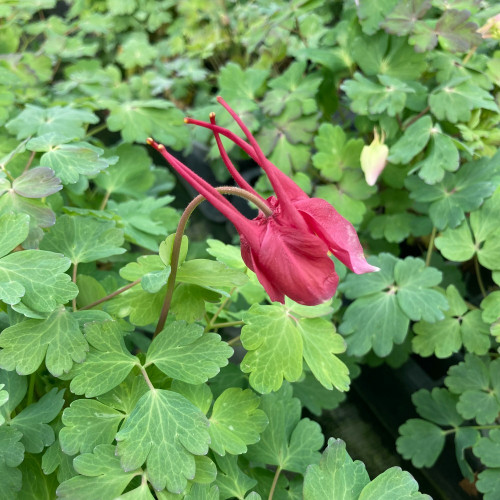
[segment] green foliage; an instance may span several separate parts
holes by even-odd
[[[321,456],[324,437],[318,423],[301,416],[303,407],[316,417],[349,399],[349,384],[367,364],[401,365],[410,356],[450,358],[444,386],[418,390],[412,398],[417,414],[401,425],[397,450],[416,467],[433,467],[451,434],[462,474],[489,500],[500,496],[499,370],[500,312],[500,201],[499,124],[500,51],[491,19],[500,12],[496,2],[405,0],[333,2],[286,0],[218,3],[199,0],[83,0],[62,5],[54,0],[3,2],[0,11],[0,480],[1,498],[246,499],[382,499],[427,498],[408,473],[392,467],[371,481],[362,462],[351,460],[342,441],[331,439]],[[173,276],[172,249],[185,194],[167,165],[144,145],[150,135],[203,177],[202,162],[211,159],[219,182],[229,178],[210,130],[184,126],[184,115],[203,120],[217,110],[217,123],[247,140],[226,111],[216,109],[215,96],[222,95],[255,135],[265,155],[309,195],[326,200],[355,226],[366,254],[380,272],[355,275],[335,259],[340,294],[316,307],[271,303],[255,274],[245,266],[237,240],[229,242],[218,223],[208,225],[193,217],[183,241],[172,298],[166,293]],[[361,152],[377,135],[390,152],[374,184],[368,186],[360,162]],[[248,168],[248,156],[225,137],[223,143],[235,165],[264,198],[273,194],[267,177]],[[166,325],[152,339],[166,299],[171,301]]]
[[[346,447],[343,441],[331,438],[328,442],[328,446],[323,453],[320,463],[309,467],[305,477],[304,492],[304,500],[312,500],[318,498],[333,498],[341,500],[359,500],[372,498],[403,499],[414,499],[429,500],[429,496],[418,492],[418,485],[412,476],[398,467],[392,467],[371,481],[363,463],[359,461],[353,461],[346,451]]]
[[[340,288],[349,299],[357,299],[347,308],[339,331],[347,337],[348,353],[360,356],[367,353],[371,348],[378,356],[386,356],[391,352],[393,345],[402,343],[406,337],[410,320],[415,321],[422,319],[429,322],[434,322],[444,318],[443,311],[449,307],[446,299],[436,290],[432,288],[440,283],[442,276],[437,269],[425,266],[422,260],[409,257],[403,260],[398,259],[389,254],[382,254],[371,262],[382,270],[378,273],[359,275],[349,275]]]

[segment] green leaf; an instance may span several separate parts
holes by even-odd
[[[339,288],[349,297],[357,299],[346,310],[339,331],[347,337],[348,353],[359,356],[364,355],[372,348],[378,356],[387,356],[393,348],[393,343],[400,344],[405,339],[410,319],[414,321],[425,317],[432,321],[444,317],[441,309],[447,309],[448,305],[446,299],[438,292],[430,288],[441,282],[441,273],[437,270],[426,266],[422,260],[409,257],[403,260],[399,260],[389,254],[383,254],[369,261],[381,269],[378,273],[359,275],[350,274]]]
[[[450,136],[441,133],[433,128],[431,131],[431,138],[429,152],[425,159],[415,166],[415,170],[419,169],[418,176],[428,184],[433,184],[442,180],[446,171],[456,171],[459,167],[459,154],[458,150]]]
[[[412,395],[412,401],[415,406],[417,411],[420,416],[439,425],[446,426],[451,426],[457,428],[463,422],[463,418],[459,414],[456,409],[458,397],[450,393],[447,389],[435,387],[431,392],[424,389],[419,390]]]
[[[23,434],[14,428],[9,426],[5,426],[0,427],[0,465],[11,467],[16,467],[23,461],[25,448],[21,442],[20,442],[23,437]]]
[[[209,439],[207,418],[199,410],[180,394],[164,390],[152,390],[144,394],[116,436],[118,442],[117,451],[122,467],[126,470],[136,469],[146,463],[148,478],[155,489],[160,490],[165,488],[174,493],[180,493],[186,486],[188,480],[195,476],[195,466],[194,455],[205,455],[208,450]]]
[[[500,179],[496,157],[492,159],[484,158],[478,161],[465,163],[456,173],[446,173],[442,181],[430,186],[416,176],[409,176],[404,183],[410,191],[410,197],[419,202],[430,203],[429,214],[435,226],[441,230],[449,226],[453,228],[459,225],[465,219],[465,212],[476,210],[483,202],[485,198],[489,197],[500,183]]]
[[[7,399],[0,408],[0,417],[8,417],[19,404],[25,396],[27,391],[27,377],[21,376],[14,371],[7,371],[0,368],[0,383],[3,387],[2,393],[8,392],[8,397]]]
[[[426,267],[423,260],[411,257],[405,259],[397,263],[394,272],[395,280],[398,287],[397,292],[398,303],[407,316],[414,321],[422,319],[429,322],[433,322],[444,318],[443,310],[447,310],[449,306],[447,300],[438,291],[430,289],[440,283],[442,279],[442,273],[436,269],[431,267]]]
[[[72,378],[70,386],[71,391],[76,394],[84,394],[88,398],[103,394],[120,384],[126,377],[134,366],[139,364],[138,358],[130,354],[124,343],[122,330],[116,321],[105,321],[85,324],[85,338],[92,347],[89,352],[85,361],[79,365],[75,365],[67,377]]]
[[[468,260],[474,256],[476,249],[468,222],[465,221],[455,229],[448,228],[435,239],[435,244],[445,258],[452,261],[460,262]]]
[[[82,399],[79,399],[72,402],[70,406],[63,411],[62,421],[64,425],[59,434],[60,445],[64,453],[71,456],[80,453],[91,453],[97,445],[106,444],[112,444],[119,425],[125,416],[124,414],[98,401]]]
[[[158,55],[158,49],[149,43],[146,33],[136,32],[132,32],[121,45],[118,53],[115,59],[126,68],[124,69],[131,69],[137,67],[144,67],[150,65]]]
[[[408,330],[409,320],[398,304],[396,296],[387,292],[380,292],[358,299],[349,306],[344,315],[339,331],[347,337],[348,354],[358,356],[365,354],[372,348],[377,355],[383,357],[388,355],[393,348],[394,343],[398,344],[402,343]]]
[[[336,389],[340,391],[348,391],[350,382],[348,367],[335,355],[345,352],[346,346],[344,339],[336,333],[333,324],[329,321],[319,318],[304,318],[298,321],[297,326],[302,334],[303,344],[303,354],[309,368],[319,382],[327,389]]]
[[[256,443],[260,438],[260,434],[268,424],[268,418],[262,410],[257,409],[261,401],[251,389],[244,390],[237,388],[228,388],[220,395],[215,402],[209,419],[210,423],[209,432],[211,440],[210,448],[218,454],[223,456],[227,453],[235,455],[246,453],[248,445]]]
[[[390,37],[385,33],[379,32],[374,36],[362,36],[355,38],[350,48],[354,60],[359,66],[365,75],[370,76],[385,75],[403,80],[407,82],[411,80],[417,80],[426,67],[425,58],[422,54],[417,53],[413,48],[408,45],[407,40],[403,38]]]
[[[450,391],[460,395],[457,407],[458,412],[466,419],[475,418],[480,425],[489,424],[494,422],[500,412],[500,384],[498,383],[500,371],[500,360],[495,360],[491,362],[482,359],[468,352],[465,356],[465,361],[451,367],[445,380],[445,384],[449,387]]]
[[[109,193],[125,194],[133,198],[140,198],[153,184],[155,180],[155,176],[151,170],[151,160],[145,149],[141,147],[128,144],[122,144],[110,151],[110,153],[119,157],[118,162],[100,173],[94,180],[97,185]]]
[[[235,497],[238,498],[244,498],[247,492],[256,485],[257,481],[244,474],[238,465],[238,456],[227,454],[224,456],[215,455],[215,459],[218,467],[217,474],[216,483],[220,491],[220,500],[224,500]]]
[[[361,24],[363,32],[369,35],[373,35],[378,31],[380,24],[386,17],[388,13],[392,11],[394,7],[398,4],[398,0],[382,0],[378,2],[372,2],[369,0],[360,0],[357,6],[357,12],[360,24]]]
[[[479,492],[484,493],[484,500],[493,500],[497,497],[500,490],[500,469],[486,469],[479,474],[476,486]]]
[[[267,93],[262,103],[265,113],[271,115],[278,115],[288,106],[300,104],[301,114],[305,115],[317,111],[317,104],[314,98],[323,79],[316,73],[306,74],[306,61],[295,61],[282,74],[274,78],[269,81],[269,86],[272,90]]]
[[[51,168],[45,167],[35,167],[23,173],[12,182],[12,187],[16,194],[29,198],[43,198],[51,195],[61,190],[63,187],[59,178],[55,176],[55,172]]]
[[[23,481],[22,488],[17,497],[18,499],[23,500],[35,499],[40,500],[53,500],[56,496],[56,489],[58,485],[58,481],[55,475],[46,475],[41,468],[41,457],[34,455],[26,454],[24,460],[19,468],[25,480]]]
[[[391,467],[378,476],[367,485],[362,491],[359,500],[376,500],[382,498],[389,500],[432,500],[430,496],[418,492],[419,485],[410,473],[402,470],[398,467]]]
[[[177,281],[194,284],[203,287],[228,287],[241,286],[247,283],[248,277],[240,270],[230,268],[219,262],[206,259],[192,259],[184,262],[178,270]]]
[[[245,373],[250,373],[250,383],[258,392],[269,392],[280,389],[284,378],[292,382],[298,380],[302,372],[303,339],[300,332],[294,325],[292,319],[288,317],[286,309],[278,305],[263,306],[255,304],[243,314],[243,320],[245,324],[241,332],[241,340],[244,348],[248,351],[241,364],[241,370]]]
[[[21,433],[10,427],[4,425],[0,427],[0,485],[3,492],[12,499],[21,488],[22,484],[22,476],[20,470],[16,468],[24,460],[24,446],[19,442],[22,437]]]
[[[58,304],[63,304],[75,297],[78,292],[76,285],[71,282],[70,276],[65,273],[70,264],[69,260],[61,255],[39,250],[27,250],[22,252],[15,252],[0,259],[0,299],[9,304],[21,304],[38,312],[49,312],[54,310]]]
[[[318,151],[313,157],[313,163],[328,180],[337,181],[342,177],[342,173],[345,168],[352,167],[359,167],[361,151],[364,144],[361,139],[350,139],[347,141],[346,135],[340,126],[334,126],[328,123],[323,123],[320,127],[314,142]]]
[[[203,326],[194,324],[190,325],[184,322],[176,322],[168,325],[153,341],[147,352],[145,367],[153,364],[168,376],[192,384],[202,384],[219,373],[220,368],[228,363],[227,359],[233,354],[233,349],[221,340],[220,336],[212,332],[203,334]]]
[[[197,286],[184,283],[181,283],[176,286],[171,305],[171,309],[177,320],[184,320],[191,323],[202,318],[206,311],[206,307],[205,302],[218,303],[221,297],[220,293]]]
[[[3,409],[2,408],[9,399],[9,393],[5,390],[3,390],[5,384],[1,383],[0,384],[0,425],[3,425],[5,422],[5,418],[2,413],[3,413]]]
[[[498,113],[499,109],[493,97],[490,93],[469,81],[463,81],[463,77],[446,83],[440,86],[431,93],[429,97],[429,104],[431,111],[437,119],[441,121],[446,120],[452,123],[463,122],[467,122],[471,117],[471,110],[481,108],[487,109]]]
[[[496,322],[500,317],[500,291],[494,291],[487,296],[481,303],[482,314],[482,318],[485,322],[490,323]]]
[[[350,106],[352,111],[361,115],[386,113],[390,116],[395,116],[405,108],[407,98],[407,94],[411,94],[416,91],[404,82],[394,77],[390,77],[386,75],[378,75],[379,84],[368,79],[358,72],[355,72],[353,80],[347,80],[341,85],[341,89],[345,92],[351,101]]]
[[[389,500],[408,500],[412,499],[431,500],[429,496],[418,493],[418,484],[408,472],[402,470],[398,467],[393,467],[387,470],[370,482],[370,480],[363,463],[359,461],[353,461],[346,451],[346,445],[342,440],[332,438],[328,440],[328,445],[323,453],[319,464],[315,464],[308,467],[304,480],[304,500],[315,500],[319,498],[331,498],[337,500],[376,500],[380,499]]]
[[[103,103],[110,111],[107,123],[109,130],[114,132],[120,131],[124,142],[131,143],[136,142],[145,143],[147,138],[154,135],[155,140],[180,150],[187,145],[188,131],[183,125],[184,114],[169,102],[164,100],[156,99],[154,100],[129,100],[125,103],[113,101]]]
[[[176,211],[170,207],[165,207],[173,200],[173,196],[167,196],[156,198],[150,196],[137,200],[129,200],[121,203],[117,203],[113,200],[108,201],[108,210],[120,218],[119,224],[123,229],[126,239],[147,249],[157,252],[160,240],[163,239],[164,234],[175,230],[178,222],[178,216]]]
[[[147,383],[142,375],[134,375],[132,372],[123,382],[105,394],[101,395],[97,398],[100,402],[125,414],[130,414],[140,398],[148,389]]]
[[[390,33],[398,35],[408,35],[413,31],[416,21],[424,16],[427,11],[431,8],[431,2],[428,0],[418,0],[410,2],[401,2],[396,5],[386,18],[382,26],[386,30]]]
[[[433,423],[419,419],[410,419],[399,428],[400,437],[396,441],[397,450],[405,459],[409,459],[415,467],[429,467],[433,466],[443,449],[445,441],[445,431]],[[421,446],[423,442],[426,446]]]
[[[298,380],[302,372],[302,358],[303,356],[317,378],[328,390],[334,386],[341,391],[347,390],[349,383],[348,368],[334,355],[345,351],[345,347],[342,339],[334,330],[328,321],[317,318],[300,318],[300,311],[295,311],[293,318],[286,307],[276,304],[265,306],[255,304],[242,316],[245,323],[241,335],[242,344],[248,352],[241,363],[241,368],[244,373],[250,373],[250,385],[260,392],[266,393],[280,388],[284,378],[292,382]]]
[[[388,159],[390,162],[398,164],[402,163],[404,164],[408,163],[421,151],[425,148],[431,136],[433,126],[431,117],[428,114],[419,119],[405,130],[402,136],[394,145],[390,147],[390,153]]]
[[[0,216],[0,258],[6,255],[24,241],[28,235],[29,229],[29,216],[26,214],[19,214],[10,213]]]
[[[99,121],[96,115],[88,110],[76,109],[70,106],[61,107],[57,106],[46,109],[33,105],[28,104],[22,112],[6,124],[6,128],[13,134],[17,134],[17,139],[24,139],[36,135],[40,136],[49,133],[56,133],[66,137],[82,138],[85,134],[85,130],[82,124],[95,123]]]
[[[103,260],[111,256],[124,253],[125,249],[121,247],[124,240],[122,230],[116,228],[114,221],[103,221],[87,217],[63,215],[57,218],[55,225],[43,239],[40,248],[46,250],[63,253],[74,264],[91,262],[97,260]]]
[[[353,461],[347,452],[345,443],[339,439],[329,438],[327,447],[323,453],[319,464],[312,465],[307,469],[304,480],[304,500],[314,500],[320,498],[334,498],[340,500],[358,500],[360,494],[363,489],[369,482],[369,477],[364,465],[359,461]]]
[[[128,316],[131,323],[138,326],[144,326],[153,323],[158,320],[164,300],[165,294],[165,290],[160,290],[160,292],[153,294],[145,291],[139,286],[135,286],[118,296],[108,303],[107,310],[109,313],[121,318]]]
[[[121,467],[119,459],[115,455],[115,446],[102,444],[96,447],[92,453],[85,453],[75,458],[73,463],[76,471],[81,475],[72,478],[61,483],[56,491],[58,498],[65,498],[73,500],[85,500],[91,497],[99,498],[103,500],[114,499],[123,492],[126,487],[133,478],[141,473],[141,471],[131,470],[125,470]]]
[[[413,351],[422,356],[429,356],[434,354],[439,358],[445,358],[456,352],[464,345],[468,351],[481,355],[487,353],[490,347],[489,326],[481,319],[481,312],[477,310],[469,312],[459,292],[454,286],[450,285],[445,292],[451,308],[445,313],[445,319],[436,323],[421,322],[414,324],[414,331],[417,335],[412,339]]]
[[[74,184],[79,180],[80,176],[89,176],[94,175],[105,169],[110,165],[116,162],[117,158],[102,158],[104,151],[86,142],[77,142],[79,143],[61,144],[53,146],[49,144],[37,147],[32,146],[33,150],[40,151],[47,151],[40,159],[41,166],[51,168],[63,184]]]
[[[240,101],[254,101],[259,94],[259,91],[268,77],[269,73],[267,70],[252,68],[242,69],[237,63],[229,62],[220,71],[218,82],[221,93],[227,102],[234,106]]]
[[[335,408],[346,399],[346,394],[335,389],[328,390],[318,382],[316,378],[308,371],[304,371],[304,378],[298,382],[293,383],[293,393],[295,397],[299,398],[303,406],[307,408],[310,412],[319,417],[322,414],[323,410],[330,410]]]
[[[46,425],[54,420],[60,411],[64,403],[63,395],[65,390],[59,391],[54,387],[51,391],[43,395],[37,402],[30,405],[25,408],[10,421],[10,426],[23,434],[21,441],[27,452],[34,453],[39,453],[47,446],[51,445],[55,439],[54,432],[51,426]]]
[[[475,477],[475,472],[469,463],[466,458],[466,449],[473,447],[480,437],[480,432],[476,429],[464,427],[457,428],[455,435],[455,445],[457,462],[463,475],[470,481],[473,481]]]
[[[474,446],[473,450],[474,454],[480,458],[485,466],[495,468],[500,468],[500,429],[491,429],[487,437],[482,437]]]
[[[479,45],[482,41],[480,35],[477,31],[479,27],[473,22],[467,22],[470,16],[470,12],[466,10],[446,9],[439,20],[437,21],[435,31],[436,35],[439,39],[440,45],[446,50],[453,52],[457,52],[464,53]]]
[[[319,462],[320,457],[319,450],[323,444],[324,439],[318,424],[306,418],[300,420],[301,406],[299,400],[292,397],[292,387],[288,384],[284,384],[282,388],[277,392],[264,395],[261,400],[261,407],[269,419],[269,424],[262,434],[261,439],[257,444],[250,446],[246,456],[252,461],[278,466],[283,469],[303,474],[308,465]]]
[[[38,369],[44,358],[47,368],[51,374],[57,377],[69,371],[73,365],[73,362],[80,363],[84,360],[88,349],[88,344],[81,332],[77,320],[61,306],[53,311],[48,318],[44,320],[30,319],[23,321],[5,329],[0,336],[0,345],[3,349],[0,353],[0,367],[9,370],[15,370],[20,374],[28,374],[33,373]]]

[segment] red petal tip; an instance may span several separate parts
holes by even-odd
[[[146,143],[149,145],[153,145],[154,141],[151,137],[149,137],[146,139]]]
[[[219,102],[220,103],[223,98],[221,96],[217,96],[216,98],[217,102]]]
[[[215,112],[211,112],[209,115],[209,117],[210,119],[214,119],[216,115]]]
[[[191,122],[190,121],[189,117],[185,117],[183,121],[187,124]]]

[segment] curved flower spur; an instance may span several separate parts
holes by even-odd
[[[327,202],[318,198],[311,198],[294,182],[266,158],[253,136],[240,118],[222,98],[218,96],[217,101],[230,113],[247,138],[246,142],[227,129],[216,125],[214,112],[210,114],[210,123],[188,118],[184,121],[207,128],[213,131],[222,158],[231,175],[241,188],[261,200],[269,209],[266,215],[261,209],[256,218],[250,220],[243,216],[222,194],[170,154],[163,145],[157,143],[152,139],[147,140],[187,182],[233,223],[240,236],[242,257],[246,265],[255,273],[272,301],[284,302],[285,295],[301,304],[312,306],[319,304],[335,295],[338,279],[333,262],[328,255],[329,251],[355,273],[359,274],[379,270],[367,262],[354,227]],[[265,171],[276,194],[265,200],[243,179],[230,160],[219,136],[224,135],[242,149]]]

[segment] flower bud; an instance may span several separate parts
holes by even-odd
[[[385,136],[384,136],[383,130],[381,136],[379,136],[376,129],[374,129],[374,138],[372,142],[369,146],[364,146],[360,157],[361,167],[365,175],[365,178],[368,185],[373,186],[382,172],[386,165],[389,151],[388,147],[384,143]]]

